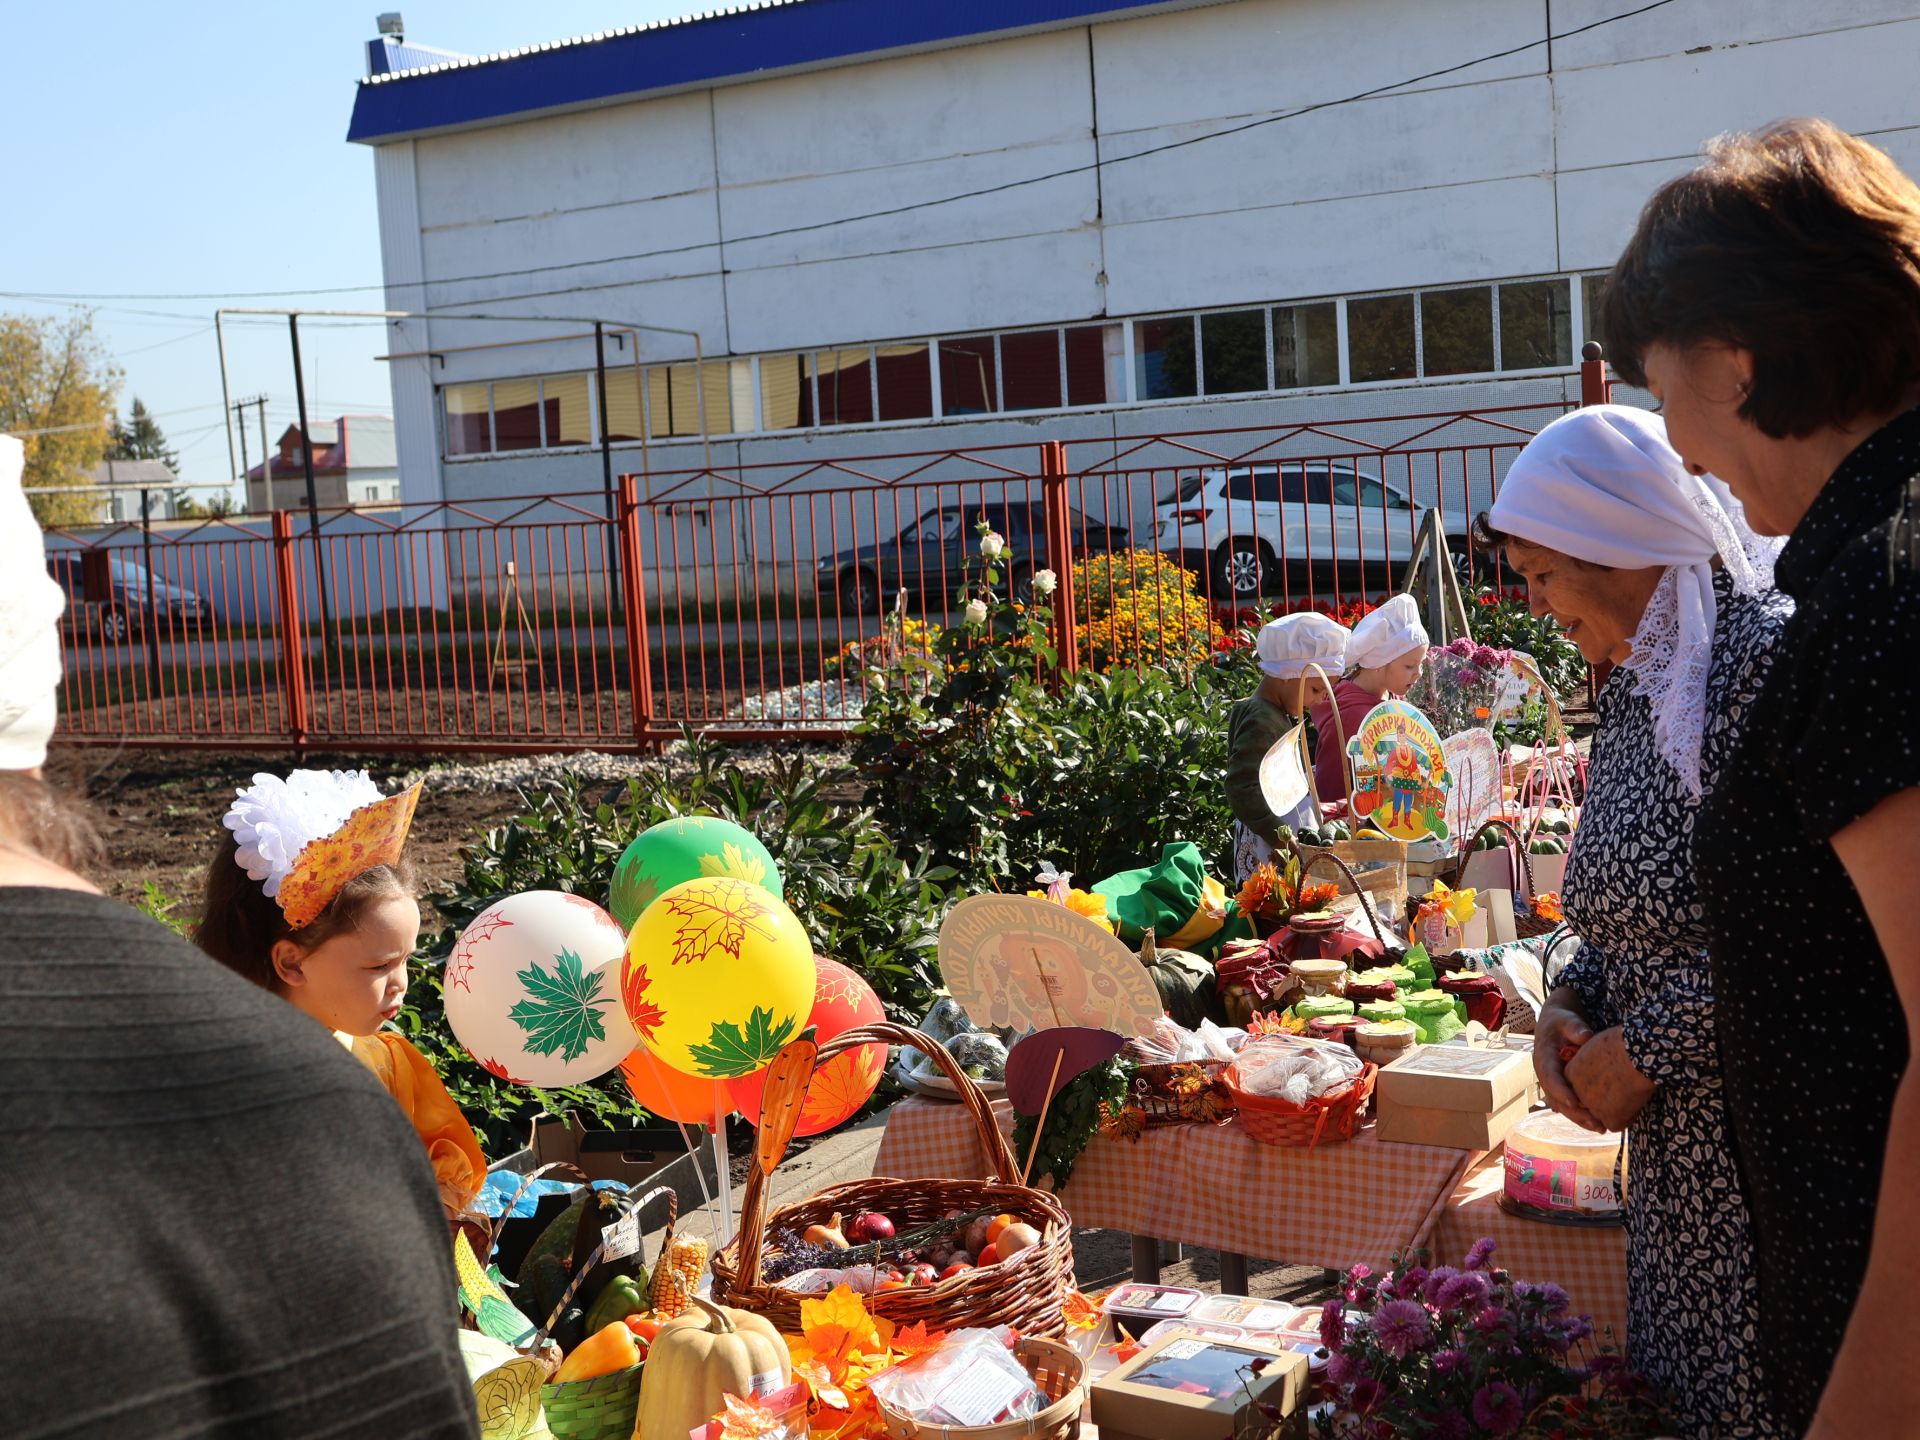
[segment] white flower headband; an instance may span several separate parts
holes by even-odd
[[[266,895],[277,900],[290,925],[298,929],[314,920],[350,878],[377,866],[398,861],[421,788],[418,784],[398,795],[385,798],[366,771],[295,770],[286,777],[256,773],[253,784],[239,791],[222,822],[235,835],[236,859],[249,878],[261,884]]]

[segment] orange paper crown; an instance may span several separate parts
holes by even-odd
[[[315,921],[351,879],[381,865],[395,865],[400,860],[423,785],[418,782],[403,792],[366,805],[354,811],[338,830],[305,844],[282,882],[276,898],[290,927],[298,930]]]

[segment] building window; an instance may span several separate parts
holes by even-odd
[[[869,423],[874,419],[872,357],[871,348],[861,348],[817,351],[812,356],[820,425]]]
[[[1001,369],[1004,408],[1009,411],[1059,408],[1061,404],[1061,374],[1060,331],[1050,330],[1006,334],[1000,337]]]
[[[1197,392],[1195,371],[1194,316],[1189,315],[1134,322],[1136,398],[1143,400],[1194,396]]]
[[[760,357],[759,366],[761,427],[766,430],[783,430],[811,424],[813,409],[809,382],[801,354],[781,354]]]
[[[1109,375],[1119,368],[1120,374],[1110,393],[1117,398],[1124,391],[1124,336],[1120,325],[1069,327],[1064,333],[1067,404],[1073,406],[1106,404],[1110,398]]]
[[[594,434],[589,377],[583,374],[546,377],[541,383],[546,446],[585,446],[594,443]]]
[[[1414,378],[1416,373],[1415,298],[1411,293],[1354,299],[1347,302],[1348,341],[1350,380],[1355,383]]]
[[[1265,312],[1258,310],[1203,314],[1200,318],[1205,393],[1210,396],[1268,390]]]
[[[483,383],[449,385],[443,388],[447,452],[449,456],[484,454],[491,452],[491,443],[488,384]]]
[[[1485,373],[1495,370],[1491,286],[1421,292],[1420,303],[1422,346],[1422,373],[1427,376]]]
[[[876,346],[875,376],[878,395],[878,419],[888,421],[930,418],[933,413],[931,372],[928,346],[923,343]]]
[[[538,380],[517,379],[494,382],[493,391],[495,450],[501,452],[537,449],[542,445]]]
[[[1600,307],[1607,277],[1605,273],[1583,275],[1580,282],[1583,312],[1583,340],[1601,343],[1604,351],[1605,340],[1601,332]]]
[[[637,367],[624,366],[607,370],[605,376],[607,391],[607,437],[612,442],[637,441],[643,437],[643,417],[641,373]]]
[[[1274,389],[1282,389],[1338,385],[1339,381],[1339,351],[1337,303],[1327,302],[1274,308],[1272,315]]]
[[[938,341],[942,413],[949,417],[989,413],[999,410],[996,347],[994,336],[973,336]]]
[[[1571,321],[1568,283],[1562,279],[1501,285],[1499,289],[1500,369],[1507,370],[1561,367],[1571,364]]]
[[[729,361],[710,361],[699,367],[691,363],[647,367],[646,374],[649,435],[659,438],[723,434],[734,431]]]

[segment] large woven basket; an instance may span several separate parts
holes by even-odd
[[[936,1284],[875,1293],[865,1298],[870,1312],[902,1325],[922,1322],[942,1330],[1008,1324],[1028,1336],[1055,1336],[1063,1332],[1062,1306],[1073,1281],[1071,1219],[1060,1201],[1049,1193],[1020,1184],[1018,1167],[984,1094],[940,1043],[915,1030],[889,1022],[853,1029],[821,1045],[817,1064],[847,1050],[875,1042],[913,1046],[931,1057],[952,1082],[978,1133],[992,1173],[986,1179],[864,1179],[832,1187],[805,1201],[768,1213],[765,1182],[757,1166],[750,1174],[744,1190],[740,1232],[710,1260],[715,1300],[762,1315],[784,1332],[799,1332],[802,1294],[761,1279],[763,1244],[770,1229],[804,1230],[810,1225],[865,1211],[885,1212],[902,1232],[931,1223],[955,1211],[1005,1213],[1034,1226],[1043,1236],[1036,1245],[999,1264],[972,1269]]]
[[[948,1426],[919,1422],[895,1411],[875,1397],[891,1440],[1020,1440],[1024,1437],[1036,1437],[1040,1440],[1071,1440],[1079,1434],[1084,1361],[1067,1346],[1051,1339],[1024,1338],[1014,1352],[1034,1382],[1051,1403],[1033,1417],[974,1427]]]
[[[1240,1122],[1255,1140],[1273,1146],[1314,1148],[1318,1143],[1335,1143],[1351,1139],[1360,1126],[1363,1112],[1373,1090],[1378,1067],[1365,1061],[1360,1075],[1347,1089],[1297,1105],[1277,1097],[1252,1094],[1239,1087],[1237,1066],[1230,1066],[1222,1078],[1238,1108]]]

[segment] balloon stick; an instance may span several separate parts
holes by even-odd
[[[1064,1047],[1057,1051],[1048,1084],[1047,1095],[1043,1101],[1037,1121],[1034,1135],[1025,1164],[1022,1169],[1020,1182],[1023,1187],[1027,1185],[1032,1165],[1036,1157],[1047,1114],[1054,1092],[1054,1086],[1059,1074],[1065,1053]]]
[[[733,1236],[734,1216],[730,1164],[726,1138],[726,1103],[722,1096],[722,1086],[717,1081],[713,1126],[713,1145],[718,1175],[722,1227],[716,1231],[716,1245]]]

